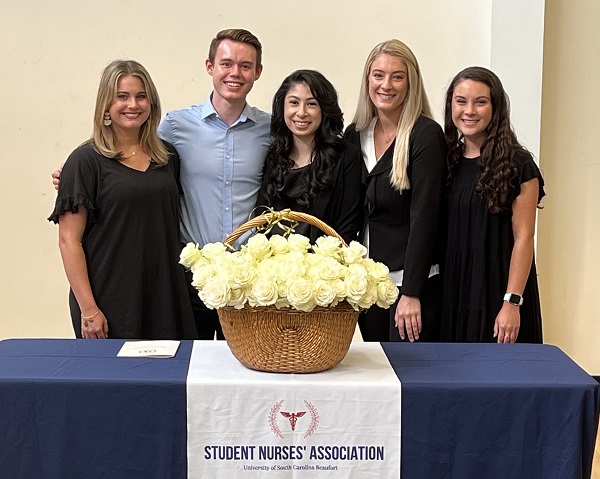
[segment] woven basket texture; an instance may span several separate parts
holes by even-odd
[[[345,301],[332,308],[317,307],[309,313],[287,308],[264,307],[236,309],[232,307],[226,307],[218,310],[220,322],[227,342],[234,356],[246,367],[261,371],[285,373],[310,373],[322,371],[332,368],[342,360],[348,351],[355,329],[359,314]]]

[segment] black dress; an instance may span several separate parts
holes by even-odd
[[[178,263],[180,250],[179,231],[179,191],[176,180],[177,154],[171,145],[167,145],[170,155],[168,164],[160,168],[151,163],[146,172],[132,169],[115,160],[103,157],[88,143],[75,150],[64,165],[54,211],[48,219],[57,223],[60,215],[68,211],[77,212],[79,205],[83,205],[88,211],[87,223],[82,240],[91,288],[98,306],[107,318],[110,338],[163,339],[191,339],[197,337],[183,269]],[[81,338],[80,309],[71,290],[69,300],[74,333]]]
[[[496,317],[503,305],[503,297],[507,289],[510,262],[514,241],[512,225],[512,209],[495,214],[491,213],[483,199],[475,191],[475,183],[482,171],[476,159],[462,158],[456,168],[453,182],[448,189],[447,216],[448,225],[447,248],[444,271],[444,294],[442,326],[442,340],[465,342],[497,342],[492,333]],[[517,342],[542,343],[542,330],[540,300],[534,258],[523,294],[523,304],[520,308],[520,326]],[[517,170],[508,199],[508,205],[519,195],[521,184],[535,178],[539,179],[538,203],[545,194],[540,171],[530,155],[519,151],[513,159]]]

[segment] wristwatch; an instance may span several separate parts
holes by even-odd
[[[503,299],[511,304],[516,305],[514,306],[519,306],[523,304],[523,297],[520,295],[513,293],[506,293]]]

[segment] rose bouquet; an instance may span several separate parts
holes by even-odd
[[[211,309],[219,309],[229,306],[235,308],[272,306],[279,309],[288,308],[310,313],[316,307],[333,308],[345,300],[356,311],[366,309],[375,304],[386,309],[397,299],[398,290],[391,278],[387,267],[366,257],[366,248],[358,242],[351,242],[349,246],[343,245],[339,238],[331,236],[321,236],[312,246],[307,237],[293,233],[286,237],[277,234],[269,237],[259,232],[237,251],[232,251],[225,243],[210,243],[200,249],[191,242],[181,252],[180,263],[193,272],[193,286],[199,291],[199,295],[204,304]]]

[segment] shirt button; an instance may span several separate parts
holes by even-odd
[[[226,211],[230,211],[228,210],[231,208],[227,207],[225,209]]]
[[[229,155],[227,155],[226,158],[229,159],[232,157]]]
[[[228,185],[231,183],[228,181],[226,181],[225,184]]]

